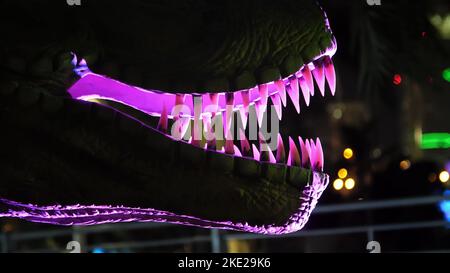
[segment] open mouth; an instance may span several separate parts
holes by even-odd
[[[156,90],[147,90],[120,82],[91,72],[83,59],[79,62],[76,70],[81,79],[76,82],[68,91],[74,98],[102,103],[112,101],[135,109],[159,120],[154,128],[172,141],[180,141],[201,149],[245,159],[310,169],[314,171],[323,171],[324,159],[320,138],[303,140],[301,136],[297,137],[288,137],[288,146],[286,151],[282,135],[276,132],[270,132],[274,137],[267,137],[267,127],[262,134],[263,118],[270,106],[277,122],[282,120],[283,107],[290,101],[300,115],[301,105],[309,106],[310,98],[320,92],[324,97],[328,86],[331,94],[334,95],[336,87],[335,71],[332,59],[335,50],[331,49],[309,62],[301,66],[298,71],[287,77],[257,85],[252,88],[231,92],[199,93],[168,93]],[[124,112],[139,120],[133,113],[122,108],[118,109],[112,105],[115,109]],[[260,130],[249,130],[251,126]]]
[[[32,134],[32,139],[21,139],[24,152],[20,162],[27,161],[28,150],[41,149],[61,170],[51,167],[46,171],[41,170],[38,164],[29,164],[30,173],[43,174],[49,190],[10,191],[0,197],[0,217],[16,217],[32,221],[63,225],[86,225],[112,222],[151,221],[270,234],[279,234],[297,231],[304,226],[322,193],[328,185],[329,177],[324,171],[324,156],[320,138],[311,139],[298,136],[281,136],[278,124],[284,117],[283,110],[291,103],[298,114],[307,110],[312,96],[334,95],[336,88],[336,77],[332,59],[336,51],[336,43],[326,18],[317,13],[317,19],[305,24],[298,20],[284,22],[273,37],[284,38],[281,48],[275,44],[265,53],[269,57],[258,59],[261,49],[255,47],[242,63],[232,61],[228,70],[215,73],[217,66],[228,56],[220,56],[220,61],[203,71],[201,64],[190,73],[184,66],[178,70],[159,62],[164,68],[161,76],[155,67],[143,68],[156,73],[144,83],[128,84],[126,79],[90,70],[86,61],[72,53],[72,63],[68,65],[71,78],[63,80],[70,97],[56,96],[49,92],[18,83],[2,92],[9,98],[4,120]],[[51,143],[50,147],[41,147],[33,142],[37,135],[47,143]],[[236,55],[247,48],[244,43],[243,48],[224,50],[229,55]],[[8,134],[5,139],[18,141],[16,135]],[[187,73],[177,80],[178,71]],[[165,89],[164,81],[174,81]],[[137,51],[131,58],[141,58]],[[27,109],[25,114],[16,104]],[[200,49],[200,59],[203,64],[203,53]],[[73,71],[76,75],[76,82],[72,81]],[[127,61],[127,55],[117,62]],[[15,155],[14,150],[9,147],[8,152]],[[297,38],[294,46],[291,37]],[[70,63],[70,56],[63,61]],[[219,78],[203,79],[210,76]],[[246,63],[254,59],[254,64]]]
[[[144,89],[128,85],[90,71],[82,59],[75,68],[80,78],[68,91],[75,99],[100,102],[100,107],[112,108],[128,120],[139,124],[149,131],[150,139],[156,141],[156,146],[168,147],[179,143],[179,156],[185,161],[195,161],[206,152],[210,167],[218,163],[220,171],[224,168],[245,180],[253,180],[252,176],[260,177],[270,184],[256,186],[252,191],[257,192],[268,185],[288,185],[285,193],[293,197],[290,211],[286,215],[270,216],[269,224],[245,218],[232,219],[222,218],[205,220],[209,217],[189,215],[144,207],[104,205],[48,206],[27,205],[6,200],[0,200],[10,211],[5,216],[19,217],[33,221],[64,225],[78,224],[83,225],[128,221],[147,221],[166,222],[205,227],[211,227],[258,233],[279,234],[297,231],[305,225],[320,196],[328,184],[328,175],[322,173],[324,162],[322,147],[319,139],[313,140],[298,138],[298,142],[289,136],[287,153],[280,134],[276,135],[275,154],[266,141],[261,139],[261,132],[254,141],[248,139],[243,132],[250,127],[252,122],[261,125],[258,110],[262,108],[261,113],[267,110],[270,100],[274,114],[279,121],[282,117],[282,108],[290,101],[299,113],[301,104],[308,105],[310,97],[319,93],[324,97],[327,89],[334,96],[336,84],[334,67],[331,58],[336,50],[329,50],[303,66],[290,76],[245,90],[233,92],[193,94],[176,94]],[[212,118],[223,115],[227,117],[228,112],[236,113],[242,118],[247,118],[247,125],[241,123],[240,133],[238,139],[233,139],[222,131],[223,141],[208,141],[204,139],[195,139],[195,134],[184,140],[189,128],[198,121],[203,125]],[[192,109],[196,108],[199,96],[202,103],[200,110],[212,105],[216,111],[197,111],[192,115],[186,111],[177,116],[169,114],[168,109],[173,108],[180,104]],[[170,133],[169,125],[184,120],[189,122],[180,122],[183,133],[175,137]],[[143,122],[142,116],[156,120],[156,122]],[[220,117],[221,121],[225,120],[224,131],[228,130],[226,118]],[[252,121],[252,108],[257,119]],[[260,143],[259,147],[255,144],[250,142]]]
[[[114,188],[109,189],[109,181],[93,181],[97,189],[106,189],[102,192],[83,191],[82,199],[72,198],[63,201],[50,193],[48,200],[35,205],[12,201],[16,198],[0,199],[0,217],[17,217],[32,221],[63,225],[86,225],[115,222],[140,221],[165,222],[211,228],[217,228],[268,234],[281,234],[297,231],[305,225],[318,200],[328,184],[328,175],[323,172],[324,158],[320,139],[314,140],[288,137],[287,151],[281,136],[278,132],[272,137],[273,149],[261,129],[265,126],[261,116],[270,106],[277,122],[282,118],[282,108],[290,101],[298,112],[308,105],[311,96],[335,92],[336,82],[334,67],[331,59],[335,51],[335,44],[331,48],[297,69],[297,73],[243,90],[232,92],[202,93],[168,93],[131,86],[110,78],[91,72],[83,59],[76,63],[75,71],[80,77],[68,90],[73,99],[50,97],[44,93],[32,97],[34,102],[41,101],[44,108],[47,101],[62,100],[58,105],[66,104],[84,111],[97,104],[96,116],[101,108],[117,114],[116,121],[129,125],[126,130],[145,129],[145,144],[124,135],[109,143],[127,154],[136,154],[142,161],[131,169],[131,174],[149,169],[143,179],[130,184],[125,180],[115,184]],[[79,127],[85,134],[87,120],[81,120],[68,108],[67,114],[48,122],[44,116],[36,131],[49,130],[64,138],[75,138]],[[111,156],[93,141],[78,145],[94,145],[89,150],[106,159]],[[212,127],[207,124],[215,118],[219,121],[213,127],[218,128],[209,140],[203,137]],[[232,112],[240,118],[240,127],[231,134]],[[19,87],[17,100],[23,104],[23,96],[30,93]],[[252,126],[260,129],[253,140],[248,132]],[[117,162],[118,169],[127,166],[127,162]],[[200,124],[200,138],[195,133],[196,125]],[[100,104],[82,103],[78,100],[101,102]],[[102,138],[110,139],[107,132],[102,132]],[[11,111],[11,120],[18,115]],[[183,106],[181,111],[177,111],[178,106]],[[94,121],[95,126],[102,125]]]

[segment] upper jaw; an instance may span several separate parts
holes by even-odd
[[[211,129],[212,116],[221,116],[224,128],[223,134],[214,136],[214,142],[200,138],[196,139],[194,134],[184,140],[188,143],[203,149],[259,161],[265,161],[272,164],[282,164],[290,166],[297,166],[318,171],[323,171],[324,160],[322,145],[319,139],[303,139],[299,137],[289,138],[286,146],[280,134],[276,134],[272,141],[273,145],[268,145],[267,141],[259,133],[256,139],[249,139],[243,134],[252,116],[256,118],[254,121],[259,129],[262,125],[262,117],[271,100],[272,114],[275,113],[279,121],[282,117],[282,107],[287,105],[288,96],[299,114],[301,104],[309,105],[310,97],[317,94],[314,79],[322,96],[325,96],[326,82],[333,96],[335,92],[336,84],[334,67],[331,59],[336,49],[334,40],[328,49],[297,69],[297,71],[286,77],[262,84],[243,90],[216,93],[178,94],[167,93],[157,90],[147,90],[120,82],[94,73],[89,70],[85,61],[80,59],[75,70],[81,78],[67,91],[75,98],[83,100],[104,99],[115,101],[129,106],[152,116],[159,118],[157,129],[170,139],[179,140],[184,137],[189,125],[201,124],[201,127]],[[234,112],[239,113],[241,130],[237,129],[237,139],[231,138],[226,133],[230,128],[225,125]],[[171,132],[168,124],[175,121],[182,124],[180,128],[184,132],[175,137]],[[182,111],[173,110],[181,105],[185,106]]]

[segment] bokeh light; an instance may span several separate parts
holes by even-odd
[[[343,155],[345,159],[350,159],[353,157],[353,153],[354,154],[352,149],[351,148],[347,148],[343,151]]]
[[[395,74],[393,78],[393,83],[396,85],[400,85],[402,81],[402,78],[400,74]]]
[[[445,171],[441,171],[443,172],[440,172],[439,176],[439,180],[443,183],[444,183],[448,182],[449,178],[450,177],[449,172]]]
[[[349,179],[346,179],[345,183],[345,187],[347,190],[351,190],[355,187],[355,183],[356,184],[354,179],[350,178],[348,178]]]
[[[344,184],[343,180],[341,179],[336,179],[333,183],[333,187],[334,189],[339,191],[340,190],[343,188]]]
[[[338,172],[338,177],[342,179],[346,178],[348,174],[348,173],[347,169],[343,168],[341,168]]]
[[[406,170],[410,168],[411,164],[412,163],[408,160],[402,160],[399,165],[401,166],[399,167],[403,170]]]
[[[442,73],[442,76],[445,81],[450,82],[450,68],[445,69]]]

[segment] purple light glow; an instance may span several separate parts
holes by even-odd
[[[147,208],[131,208],[122,206],[94,205],[83,205],[61,206],[56,204],[45,206],[39,206],[31,204],[24,204],[4,199],[0,199],[0,217],[10,217],[23,219],[34,222],[45,223],[59,225],[89,225],[124,222],[163,222],[201,227],[206,228],[215,228],[257,233],[266,234],[282,234],[294,232],[299,230],[306,224],[312,211],[315,207],[319,198],[327,186],[329,181],[328,175],[321,173],[313,172],[311,183],[305,186],[302,191],[300,197],[301,202],[297,212],[292,215],[283,225],[252,226],[247,223],[236,223],[229,221],[212,221],[186,215],[178,215],[170,212]]]
[[[230,221],[213,221],[187,215],[179,215],[171,212],[148,208],[134,208],[122,206],[98,205],[81,204],[68,206],[63,206],[56,204],[49,204],[45,207],[32,204],[26,204],[0,198],[0,217],[10,217],[23,219],[34,222],[62,225],[90,225],[123,222],[163,222],[209,228],[215,228],[266,234],[281,234],[294,232],[300,230],[307,222],[311,213],[329,182],[329,178],[327,174],[313,171],[310,182],[300,189],[300,202],[298,210],[289,217],[284,224],[256,226],[245,223],[238,223]],[[132,107],[152,116],[160,116],[164,107],[172,110],[176,102],[176,95],[155,90],[147,90],[125,84],[113,79],[94,73],[89,70],[85,61],[82,59],[74,71],[81,77],[68,91],[73,98],[82,100],[101,99],[106,99],[118,102]],[[261,100],[258,87],[249,89],[249,98],[250,104],[254,104]],[[314,61],[326,56],[332,57],[336,51],[336,44],[334,38],[330,47],[312,61]],[[218,104],[220,111],[226,111],[227,105],[225,93],[220,93]],[[185,105],[194,113],[193,94],[185,94]],[[235,111],[243,107],[242,96],[234,96]],[[269,96],[278,93],[275,83],[267,83]],[[212,104],[210,95],[207,93],[202,96],[203,106]],[[314,63],[307,64],[310,70],[314,70]],[[283,79],[285,85],[289,82],[289,78]],[[296,74],[301,73],[303,65]],[[257,148],[255,154],[259,154]]]
[[[176,95],[171,93],[166,93],[156,90],[149,90],[125,84],[119,81],[91,72],[87,66],[85,61],[81,60],[75,71],[81,78],[72,86],[68,90],[72,97],[81,100],[102,99],[106,99],[118,102],[132,107],[152,116],[160,116],[164,106],[170,111],[174,108],[176,100]],[[314,61],[326,56],[332,57],[336,51],[336,44],[334,40],[331,47],[317,57],[309,64],[304,64],[314,71]],[[257,86],[249,89],[249,96],[250,106],[261,99]],[[192,117],[194,112],[193,98],[192,94],[186,93],[184,105],[191,109],[191,114],[186,116]],[[219,111],[226,111],[227,103],[225,93],[221,92],[218,98]],[[242,96],[234,96],[234,111],[243,107]],[[268,96],[278,93],[274,82],[268,82]],[[202,94],[202,101],[205,106],[212,104],[209,93]],[[295,74],[300,77],[304,65]],[[285,86],[289,81],[289,77],[283,79]]]

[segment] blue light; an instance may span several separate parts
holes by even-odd
[[[450,222],[450,190],[446,190],[444,193],[444,197],[447,199],[440,202],[440,208],[444,215],[447,221]]]
[[[92,253],[105,253],[105,250],[101,248],[94,248],[92,251]]]

